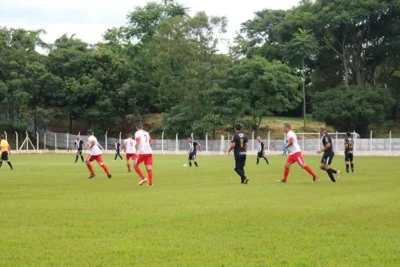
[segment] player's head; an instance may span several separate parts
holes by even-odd
[[[76,140],[80,140],[80,138],[81,137],[77,136]]]
[[[349,132],[346,133],[347,137],[351,137],[351,133]]]
[[[260,143],[261,140],[261,137],[259,136],[258,135],[257,139]]]
[[[0,136],[1,141],[2,140],[6,139],[5,138],[5,137],[2,133]]]
[[[188,140],[190,143],[193,142],[193,138],[192,137],[188,137]]]
[[[243,127],[239,124],[235,125],[235,131],[237,132],[241,132],[242,128]]]
[[[326,126],[322,125],[319,127],[319,129],[321,134],[325,133],[327,130]]]
[[[136,129],[138,130],[142,130],[143,128],[143,123],[142,122],[138,122],[137,124],[136,122]]]
[[[284,132],[286,133],[290,131],[291,130],[291,126],[290,123],[284,123]]]
[[[89,136],[93,135],[93,131],[90,129],[88,130],[87,131],[87,135]]]

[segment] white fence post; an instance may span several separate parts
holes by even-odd
[[[392,131],[390,131],[389,134],[389,151],[392,151]]]
[[[28,140],[29,138],[27,130],[25,133],[26,133],[26,140],[25,138],[26,144],[26,151],[30,150],[29,149],[29,145]]]
[[[194,133],[191,133],[191,137],[193,140],[194,136]]]
[[[373,136],[372,131],[370,131],[370,151],[372,151],[372,138]]]
[[[336,138],[335,151],[339,150],[338,149],[338,131],[336,131]]]
[[[121,145],[122,139],[122,132],[120,132],[119,135],[119,141]]]
[[[8,141],[8,137],[6,131],[4,131],[5,139],[6,140]]]
[[[179,140],[178,139],[179,135],[177,132],[176,137],[176,149],[175,147],[176,153],[178,153],[179,147]]]
[[[252,135],[252,151],[254,151],[254,145],[255,139],[254,141],[255,137],[255,133],[253,130]]]
[[[306,151],[305,144],[305,135],[306,134],[302,133],[302,148],[305,152]]]
[[[54,140],[55,144],[55,150],[57,150],[57,133],[54,133],[54,136],[55,140],[54,138],[55,142]]]
[[[16,153],[18,153],[19,149],[19,145],[18,134],[19,133],[15,132],[16,138]]]
[[[36,148],[37,152],[39,152],[39,134],[40,133],[36,132],[37,143],[37,147]]]
[[[223,154],[224,154],[225,148],[225,144],[224,135],[221,135],[221,146],[220,151],[221,149],[220,153]]]
[[[270,143],[271,139],[270,141],[271,134],[270,130],[268,133],[268,143],[267,141],[268,147],[268,151],[270,151]]]
[[[69,139],[70,139],[69,132],[67,132],[67,140],[66,143],[67,141],[66,149],[68,152],[69,148],[69,142],[70,144]]]
[[[164,132],[162,132],[162,134],[161,139],[162,137],[161,142],[161,150],[163,155],[164,151]]]
[[[46,148],[47,136],[45,131],[44,134],[44,150],[48,149]]]
[[[208,154],[208,133],[206,133],[205,138],[206,154],[207,152]]]
[[[108,131],[106,131],[105,136],[105,149],[107,152],[108,148]]]

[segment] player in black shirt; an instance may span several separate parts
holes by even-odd
[[[260,158],[263,158],[266,162],[268,165],[269,163],[265,153],[265,147],[264,143],[261,139],[261,137],[257,137],[258,145],[257,163],[258,166]]]
[[[116,152],[114,160],[118,159],[116,158],[119,157],[122,161],[123,159],[120,153],[121,151],[121,146],[120,142],[116,139],[115,143],[115,147],[114,148]]]
[[[242,185],[243,184],[247,184],[249,182],[249,178],[246,177],[244,169],[246,161],[246,157],[248,145],[248,140],[246,136],[241,132],[241,125],[236,125],[235,128],[236,132],[233,137],[231,141],[231,145],[228,151],[228,155],[234,149],[235,169],[236,173],[240,176]]]
[[[333,148],[332,144],[332,140],[330,136],[327,132],[327,130],[325,126],[320,126],[320,132],[322,136],[322,139],[323,149],[316,152],[319,154],[323,153],[323,156],[321,162],[320,169],[325,170],[328,174],[330,178],[333,183],[336,183],[336,180],[333,174],[336,174],[336,178],[340,178],[340,170],[337,171],[329,167],[331,166],[332,160],[334,156]]]
[[[352,173],[354,173],[353,152],[354,146],[354,142],[350,132],[347,133],[347,137],[345,140],[345,156],[346,170],[348,174],[349,172],[350,166],[348,165],[351,165],[351,169]]]
[[[189,166],[192,167],[192,162],[194,162],[195,166],[198,167],[197,158],[196,159],[197,151],[197,146],[200,152],[201,150],[201,145],[198,143],[194,141],[192,137],[190,137],[188,138],[189,146],[189,159],[188,157],[189,162]]]
[[[84,144],[83,140],[81,140],[78,136],[74,143],[74,148],[77,149],[76,158],[75,162],[76,164],[79,158],[80,155],[82,162],[84,162],[84,158],[82,154],[83,148],[84,148]]]

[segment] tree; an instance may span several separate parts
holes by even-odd
[[[299,31],[293,35],[292,39],[284,48],[285,58],[289,63],[295,67],[299,67],[302,69],[300,70],[302,82],[303,106],[303,126],[306,130],[306,67],[306,60],[312,60],[316,58],[319,48],[318,42],[314,35],[307,30],[299,29]]]
[[[369,126],[372,124],[378,125],[383,123],[387,117],[394,103],[389,90],[381,87],[363,86],[340,86],[340,87],[327,90],[316,94],[313,98],[313,114],[316,119],[323,121],[328,125],[334,126],[339,131],[355,131],[363,135],[367,134]]]

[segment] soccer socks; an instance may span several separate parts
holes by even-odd
[[[192,162],[189,162],[189,166],[192,167]]]
[[[123,158],[120,154],[118,155],[121,160],[123,160]]]
[[[128,172],[129,171],[131,171],[131,167],[129,163],[127,163]]]
[[[354,165],[355,164],[351,163],[351,169],[353,173],[354,171]]]
[[[336,183],[336,181],[333,174],[333,170],[332,169],[329,169],[325,171],[329,174],[328,175],[332,182]]]
[[[331,168],[328,170],[332,170],[330,171],[334,174],[338,173],[337,172],[337,171]]]
[[[198,167],[198,163],[196,162],[194,162],[195,166]]]
[[[263,156],[265,157],[263,157],[268,165],[269,165],[269,161],[268,161],[267,157]]]
[[[11,170],[12,168],[13,170],[13,167],[10,161],[7,162]]]
[[[82,162],[84,162],[84,158],[81,154],[81,158]]]
[[[92,164],[88,162],[87,165],[87,166],[89,170],[91,175],[94,175],[95,174],[94,171]]]
[[[346,163],[346,172],[349,173],[349,166],[350,168],[349,164]]]
[[[244,184],[245,179],[246,179],[245,175],[244,170],[243,168],[235,168],[236,173],[240,176],[242,184],[243,182]]]
[[[78,160],[79,156],[77,154],[76,157],[75,164]]]
[[[259,162],[259,158],[257,156],[257,163],[256,163],[258,166]]]
[[[140,166],[134,166],[134,168],[136,172],[142,180],[145,179],[145,178],[140,168],[138,167]]]
[[[304,168],[311,176],[312,174],[313,179],[315,177],[317,177],[317,176],[313,170],[308,166],[305,166]]]
[[[108,177],[110,175],[107,165],[103,163],[101,166],[107,175]]]
[[[153,183],[153,173],[152,169],[148,169],[150,170],[147,170],[149,182],[149,185],[152,185]]]
[[[284,172],[284,177],[282,181],[285,182],[286,182],[290,171],[290,169],[285,167]]]

